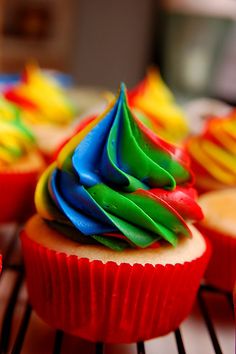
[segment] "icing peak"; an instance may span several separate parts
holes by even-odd
[[[175,245],[179,235],[189,236],[190,232],[181,214],[184,210],[184,217],[191,219],[202,218],[201,210],[194,201],[191,189],[187,187],[191,181],[191,174],[189,170],[188,159],[181,149],[175,147],[163,141],[153,134],[141,123],[134,118],[127,104],[125,87],[122,83],[117,101],[101,116],[94,120],[73,138],[62,150],[59,154],[56,162],[49,167],[40,180],[36,192],[36,206],[40,215],[58,229],[81,242],[98,242],[116,249],[120,249],[128,246],[137,247],[147,247],[159,240],[163,239]],[[188,211],[183,205],[190,206]]]
[[[202,190],[217,189],[227,186],[236,186],[236,165],[235,161],[236,151],[236,112],[235,110],[223,118],[213,118],[207,121],[203,133],[189,138],[186,143],[186,147],[192,160],[192,166],[196,175],[196,180],[198,187],[202,189]]]
[[[56,81],[42,72],[37,65],[32,64],[27,66],[23,76],[21,82],[12,87],[5,92],[5,97],[23,110],[23,116],[26,121],[37,124],[41,123],[56,124],[61,125],[69,123],[73,119],[75,112],[74,108],[67,98],[64,91]]]
[[[153,131],[160,136],[165,139],[172,142],[177,142],[184,138],[188,131],[187,121],[182,111],[175,102],[174,96],[173,95],[162,79],[158,70],[152,68],[149,69],[145,78],[135,89],[129,92],[129,101],[132,108],[139,119]]]

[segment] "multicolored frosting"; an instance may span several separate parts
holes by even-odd
[[[2,96],[0,96],[0,120],[11,121],[18,120],[20,117],[20,110],[13,104],[7,100]]]
[[[206,122],[203,133],[189,138],[186,143],[186,148],[191,158],[192,167],[196,175],[196,182],[199,189],[203,191],[223,188],[227,186],[231,187],[236,185],[236,109],[222,119],[216,118],[212,118]]]
[[[34,144],[34,138],[30,131],[24,126],[20,119],[16,115],[15,119],[0,119],[0,167],[4,166],[4,167],[12,164],[24,156],[33,148]]]
[[[183,111],[177,106],[173,95],[163,81],[158,71],[154,69],[150,69],[145,78],[134,90],[129,92],[128,95],[130,105],[137,117],[147,126],[159,136],[171,142],[179,142],[187,135],[188,131],[187,123]]]
[[[38,213],[53,227],[77,241],[88,243],[100,243],[114,249],[119,250],[128,247],[138,247],[143,248],[155,245],[161,240],[165,240],[175,246],[179,236],[190,236],[191,234],[185,220],[197,220],[202,218],[201,210],[194,200],[194,191],[191,187],[192,176],[190,171],[188,158],[182,150],[160,139],[149,130],[140,122],[134,118],[128,105],[124,85],[121,85],[120,93],[115,103],[101,116],[92,121],[66,144],[59,154],[56,161],[45,171],[38,184],[35,197]]]
[[[41,71],[38,66],[32,64],[27,66],[21,81],[7,90],[4,94],[7,99],[19,107],[23,112],[23,117],[26,122],[37,124],[49,124],[64,125],[70,123],[75,115],[75,109],[67,97],[62,87],[58,83],[58,82]]]

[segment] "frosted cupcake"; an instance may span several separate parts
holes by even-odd
[[[210,284],[221,289],[232,292],[236,278],[236,188],[232,189],[227,189],[206,193],[199,198],[199,202],[204,212],[205,218],[197,225],[199,229],[204,235],[208,237],[212,245],[212,255],[205,276],[206,281]]]
[[[144,80],[133,90],[129,92],[128,96],[130,105],[134,112],[141,121],[160,137],[172,142],[181,142],[186,136],[188,132],[188,127],[186,119],[183,112],[176,103],[173,95],[162,79],[158,71],[153,68],[148,71]]]
[[[30,301],[38,314],[42,318],[51,326],[92,341],[115,342],[133,342],[163,335],[177,328],[182,320],[189,314],[202,276],[209,257],[209,247],[199,232],[187,222],[202,219],[202,213],[195,201],[195,193],[191,186],[192,179],[187,158],[183,151],[165,142],[154,135],[141,123],[134,118],[127,104],[124,86],[122,86],[119,96],[114,104],[101,116],[90,123],[63,148],[57,159],[42,176],[36,190],[36,205],[38,214],[29,220],[22,235],[22,243]]]
[[[30,131],[24,126],[20,120],[16,117],[14,120],[0,119],[0,223],[4,223],[16,221],[21,221],[28,217],[33,213],[34,209],[33,199],[34,191],[38,178],[44,167],[44,163],[43,159],[37,150],[34,144],[34,138]]]
[[[76,110],[74,106],[67,96],[65,91],[58,83],[58,82],[44,73],[35,65],[32,64],[27,66],[21,81],[15,85],[6,90],[4,94],[7,99],[21,109],[24,122],[33,132],[36,138],[37,144],[46,156],[50,157],[61,142],[73,132],[71,124],[76,115]]]
[[[233,111],[227,116],[221,119],[218,118],[209,120],[205,125],[204,130],[201,134],[190,137],[187,141],[186,147],[191,159],[191,165],[196,177],[196,187],[201,193],[213,190],[220,190],[220,189],[236,187],[236,110]]]

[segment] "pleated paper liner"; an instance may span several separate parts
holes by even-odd
[[[144,265],[138,264],[132,265],[125,263],[118,264],[110,261],[104,264],[100,261],[93,261],[73,255],[68,255],[51,250],[37,243],[28,237],[24,230],[21,235],[23,253],[25,262],[27,283],[30,301],[40,317],[52,327],[86,339],[92,341],[122,343],[134,342],[164,335],[169,332],[176,329],[191,310],[201,278],[207,265],[210,252],[208,244],[202,256],[192,261],[174,265]]]
[[[209,229],[201,225],[196,225],[200,232],[210,240],[212,247],[212,255],[205,274],[205,278],[208,283],[220,289],[232,292],[236,278],[236,237],[228,236],[214,230]]]
[[[0,172],[0,223],[21,222],[25,220],[34,213],[35,209],[34,204],[34,193],[36,184],[38,179],[39,171],[29,171],[25,172]]]

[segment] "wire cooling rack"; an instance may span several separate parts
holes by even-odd
[[[132,344],[116,344],[91,343],[86,341],[52,329],[45,324],[35,313],[28,302],[27,293],[24,280],[24,272],[18,236],[19,229],[13,225],[0,228],[0,249],[3,256],[3,269],[0,281],[0,353],[27,354],[140,354],[234,354],[234,336],[235,332],[232,297],[230,293],[221,292],[208,286],[201,286],[192,313],[175,332],[160,338]]]

